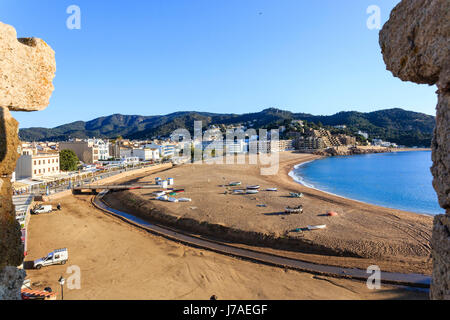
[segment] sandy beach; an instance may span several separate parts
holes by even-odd
[[[90,195],[65,195],[50,201],[53,205],[62,203],[62,211],[32,217],[29,225],[28,253],[24,265],[33,288],[42,289],[49,286],[60,294],[59,276],[70,277],[66,269],[73,265],[79,266],[81,271],[81,290],[64,289],[64,299],[207,299],[214,294],[224,299],[428,299],[428,292],[383,284],[381,290],[369,290],[364,282],[316,275],[249,262],[208,251],[185,246],[148,233],[93,207]],[[225,217],[222,212],[238,212],[256,200],[230,195],[225,206],[213,206],[214,197],[223,197],[223,186],[208,187],[213,179],[217,179],[240,178],[236,180],[252,179],[252,183],[262,182],[283,188],[278,196],[283,195],[284,190],[302,190],[306,196],[300,201],[312,205],[321,202],[343,209],[341,218],[356,215],[358,210],[380,211],[380,220],[386,217],[407,223],[414,223],[415,218],[426,226],[429,222],[422,216],[375,207],[339,198],[331,199],[317,191],[305,188],[292,181],[287,175],[293,165],[313,159],[311,155],[283,154],[281,170],[278,177],[260,177],[257,168],[225,166],[210,171],[211,167],[185,165],[155,173],[140,173],[112,181],[116,183],[139,180],[145,182],[156,176],[170,176],[175,178],[179,187],[184,180],[187,193],[193,199],[182,212],[200,211],[201,205],[207,204],[201,211],[224,224],[228,221],[238,221],[235,216]],[[368,263],[378,262],[382,268],[405,272],[421,270],[428,272],[428,263],[425,257],[418,255],[405,257],[403,262],[397,255],[393,259],[365,258],[325,255],[251,246],[234,242],[235,245],[332,265],[367,267]],[[65,246],[69,251],[69,262],[63,266],[52,266],[36,270],[31,268],[32,261],[45,255],[52,250]],[[255,228],[268,228],[278,215],[258,215],[254,208],[249,211],[261,218],[272,218],[272,221],[248,221],[245,226]],[[147,192],[135,190],[130,194],[126,192],[115,193],[110,201],[116,200],[120,204],[124,196],[148,197]],[[170,204],[146,199],[146,205],[162,208]],[[332,237],[325,234],[310,234],[324,243]],[[200,174],[180,180],[190,169]],[[207,198],[201,195],[210,189]],[[340,225],[348,224],[344,218]],[[282,197],[283,202],[291,199]],[[401,233],[393,235],[402,238]],[[279,228],[284,225],[274,223]],[[277,204],[266,201],[273,206]]]
[[[141,183],[153,183],[154,177],[175,178],[176,188],[184,188],[186,192],[181,195],[192,199],[190,203],[173,203],[157,201],[149,190],[134,190],[115,193],[107,196],[106,200],[111,206],[151,220],[171,225],[188,231],[231,242],[236,245],[279,254],[317,263],[350,267],[366,268],[370,265],[375,264],[385,271],[430,274],[431,268],[429,239],[431,235],[432,217],[403,211],[380,207],[332,195],[300,185],[287,175],[296,164],[317,159],[315,155],[285,152],[280,154],[280,167],[277,175],[269,176],[261,176],[259,165],[242,164],[238,165],[194,165],[190,164],[179,166],[161,173],[149,175],[134,181]],[[279,192],[262,191],[255,195],[235,195],[230,192],[232,188],[224,187],[232,181],[241,181],[243,186],[259,184],[262,190],[277,187]],[[300,215],[282,215],[285,206],[302,204],[305,212]],[[318,224],[327,224],[326,230],[313,231],[291,232],[295,229]],[[288,198],[289,192],[302,192],[305,196],[300,199]],[[331,210],[337,212],[339,217],[328,217],[324,214]]]
[[[72,300],[79,299],[195,299],[208,300],[213,293],[220,299],[338,299],[428,299],[427,292],[386,285],[379,290],[369,290],[364,282],[332,278],[266,266],[240,260],[207,251],[190,248],[150,234],[108,215],[92,207],[90,202],[91,196],[67,196],[58,200],[62,205],[62,211],[31,217],[28,254],[24,267],[29,267],[32,260],[39,258],[56,248],[65,247],[70,251],[68,264],[46,267],[39,270],[27,269],[27,276],[34,289],[52,288],[61,298],[58,280],[61,275],[68,279],[67,268],[73,265],[79,266],[81,271],[81,288],[77,290],[64,289],[64,299]]]

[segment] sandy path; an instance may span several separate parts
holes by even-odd
[[[106,215],[92,207],[89,196],[68,196],[58,200],[64,208],[61,212],[31,217],[29,229],[29,247],[27,261],[38,258],[59,247],[67,247],[70,255],[69,262],[64,266],[45,267],[40,270],[27,270],[27,274],[35,288],[51,287],[59,293],[58,278],[62,275],[67,278],[66,268],[75,264],[81,268],[81,290],[64,290],[64,299],[207,299],[214,293],[221,299],[414,299],[427,299],[426,293],[385,286],[380,290],[371,291],[367,289],[364,283],[348,280],[314,276],[309,274],[264,266],[239,260],[209,252],[186,247],[152,235],[137,229],[115,218]]]

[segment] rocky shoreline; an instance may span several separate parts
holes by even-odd
[[[395,152],[416,151],[428,151],[431,149],[421,148],[415,148],[417,149],[409,148],[405,148],[401,149],[395,148],[371,147],[332,147],[330,148],[313,152],[314,155],[325,156],[343,156],[356,155],[369,154],[386,153]]]

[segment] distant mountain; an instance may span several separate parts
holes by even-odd
[[[194,121],[201,120],[204,126],[213,125],[247,124],[251,120],[254,129],[276,127],[288,123],[294,119],[329,126],[346,125],[348,133],[355,133],[359,130],[367,132],[371,138],[377,138],[409,146],[430,146],[435,122],[435,117],[421,113],[413,112],[397,108],[366,113],[352,111],[348,112],[341,112],[328,116],[318,116],[302,113],[295,113],[273,108],[269,108],[257,113],[237,114],[220,114],[192,111],[171,113],[167,115],[155,116],[123,115],[119,114],[98,118],[87,122],[78,121],[53,128],[28,128],[20,130],[19,135],[22,140],[29,141],[62,141],[71,138],[86,138],[90,137],[105,138],[114,138],[118,136],[131,139],[149,139],[159,136],[169,136],[175,129],[185,128],[192,132]]]

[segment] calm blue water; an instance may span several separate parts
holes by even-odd
[[[307,163],[296,167],[291,174],[297,181],[311,187],[349,198],[369,203],[391,208],[436,215],[445,211],[439,206],[436,194],[432,186],[432,176],[430,170],[432,164],[431,157],[431,151],[415,151],[411,152],[405,152],[351,156],[331,157]]]

